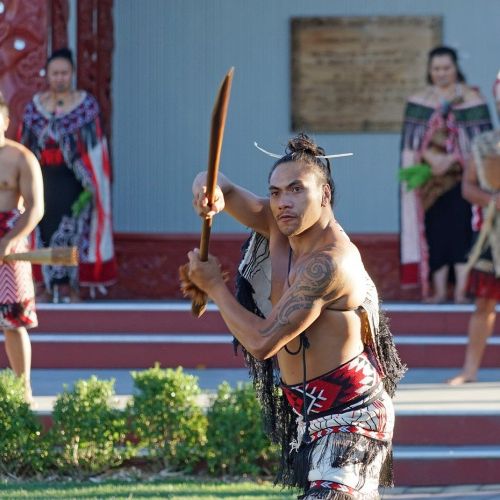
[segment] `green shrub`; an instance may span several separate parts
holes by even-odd
[[[232,389],[228,383],[225,382],[219,386],[217,396],[207,415],[208,419],[206,458],[209,472],[214,475],[226,474],[231,475],[240,475],[247,474],[252,476],[270,473],[277,461],[277,448],[271,444],[263,429],[260,405],[256,399],[254,390],[250,384],[239,385],[236,389]]]
[[[139,440],[139,445],[147,449],[150,457],[159,461],[162,465],[184,470],[191,471],[198,466],[203,456],[202,449],[206,440],[206,418],[197,400],[201,392],[197,383],[197,377],[183,373],[182,368],[173,369],[161,369],[156,364],[155,367],[141,372],[132,372],[135,389],[132,402],[129,406],[130,419],[133,433]]]
[[[50,432],[54,449],[55,464],[60,470],[80,476],[90,473],[95,473],[121,464],[130,453],[130,447],[126,440],[127,427],[125,413],[111,407],[111,401],[114,394],[114,379],[107,381],[98,379],[93,376],[87,380],[79,380],[74,384],[74,388],[70,392],[65,385],[63,392],[57,398],[53,412],[53,425]]]
[[[41,435],[41,424],[24,399],[24,387],[23,380],[15,376],[11,370],[2,370],[0,374],[0,473],[15,475],[29,475],[43,470],[48,453],[48,447]]]

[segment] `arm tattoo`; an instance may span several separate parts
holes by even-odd
[[[333,281],[336,273],[335,265],[331,257],[320,252],[319,254],[309,259],[299,271],[299,275],[290,289],[290,295],[284,303],[280,305],[274,323],[260,331],[263,334],[272,334],[281,327],[289,325],[289,317],[294,311],[301,310],[308,310],[312,309],[314,302],[321,297],[327,301],[335,292],[326,293]]]

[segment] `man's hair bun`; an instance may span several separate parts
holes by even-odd
[[[325,154],[323,148],[319,147],[310,137],[303,133],[300,133],[295,137],[289,140],[286,149],[286,153],[289,154],[301,153],[313,156],[320,156]]]

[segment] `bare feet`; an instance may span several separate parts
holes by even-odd
[[[36,297],[36,301],[42,303],[51,303],[53,302],[53,298],[51,293],[46,290],[44,290],[37,293]]]
[[[81,298],[78,292],[79,291],[71,290],[68,295],[64,296],[61,300],[62,302],[67,304],[72,303],[76,303],[81,302]]]
[[[435,295],[430,297],[425,298],[423,302],[427,304],[441,304],[446,302],[447,296]]]
[[[456,296],[454,300],[454,303],[457,304],[469,304],[473,302],[468,298],[465,296]]]
[[[32,391],[31,386],[30,384],[26,385],[25,384],[24,398],[27,404],[29,404],[32,408],[34,404],[34,399],[32,395]]]
[[[457,386],[462,385],[466,383],[476,382],[477,378],[476,377],[468,376],[465,374],[460,374],[447,380],[446,383],[451,386]]]
[[[73,289],[71,289],[69,297],[71,302],[74,303],[76,303],[81,302],[81,298],[79,292]]]

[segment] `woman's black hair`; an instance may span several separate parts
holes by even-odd
[[[432,85],[433,84],[430,72],[430,66],[433,58],[439,56],[448,56],[452,61],[455,67],[457,75],[457,80],[461,83],[465,83],[466,79],[458,63],[458,59],[457,52],[453,49],[449,47],[445,46],[440,46],[431,50],[428,55],[428,64],[427,79],[427,83]]]
[[[65,48],[61,48],[54,51],[47,60],[46,67],[54,60],[57,59],[63,59],[68,60],[72,67],[74,67],[72,51],[68,48],[64,47]]]
[[[329,185],[331,193],[331,204],[333,207],[334,201],[335,186],[332,178],[330,162],[328,158],[317,158],[325,155],[324,149],[313,142],[313,140],[303,133],[299,133],[296,137],[290,139],[285,149],[285,155],[276,161],[272,167],[269,174],[268,180],[270,180],[271,175],[278,165],[289,162],[297,162],[301,161],[316,168],[321,174],[325,182]]]

